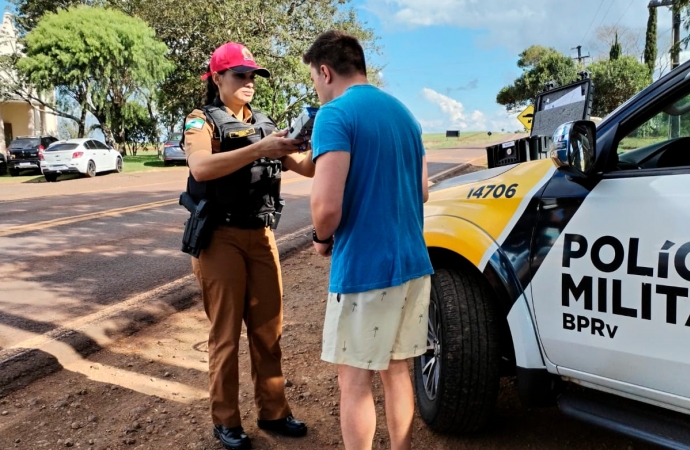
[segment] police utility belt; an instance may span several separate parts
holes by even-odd
[[[180,196],[180,202],[191,214],[185,225],[182,243],[182,251],[196,257],[208,246],[213,230],[219,226],[227,226],[248,229],[257,229],[267,227],[276,229],[279,223],[284,202],[280,197],[280,185],[282,166],[281,161],[262,158],[229,175],[206,182],[197,182],[190,173],[187,185],[187,191]],[[251,124],[241,122],[227,112],[224,105],[218,103],[202,108],[207,120],[214,125],[214,140],[220,140],[220,152],[239,149],[256,142],[277,129],[275,123],[267,116],[257,111],[253,111]]]

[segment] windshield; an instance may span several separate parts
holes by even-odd
[[[173,133],[169,136],[168,141],[181,141],[182,137],[182,133]]]
[[[62,144],[56,144],[50,147],[46,150],[47,152],[62,151],[73,150],[77,148],[79,144],[71,143],[66,143]]]
[[[10,143],[10,149],[15,149],[38,146],[40,143],[40,138],[24,138],[20,139],[18,138]]]

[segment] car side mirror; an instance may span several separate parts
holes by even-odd
[[[550,156],[556,166],[560,169],[570,172],[575,175],[585,176],[589,175],[595,165],[596,149],[596,125],[591,121],[580,120],[562,124],[554,133],[550,149]]]

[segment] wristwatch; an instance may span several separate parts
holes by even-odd
[[[320,240],[317,235],[316,230],[313,226],[312,234],[313,240],[313,241],[320,244],[329,244],[333,242],[333,237],[332,235],[328,238],[325,240]]]

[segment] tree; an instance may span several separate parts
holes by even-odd
[[[131,155],[136,156],[138,148],[148,143],[157,143],[158,139],[157,122],[151,118],[147,108],[139,103],[129,102],[126,106],[123,116],[123,127],[126,131],[125,138],[125,148],[128,148]]]
[[[644,53],[644,61],[649,69],[650,76],[653,76],[657,57],[657,12],[656,7],[649,7],[649,15],[646,34],[646,41]]]
[[[170,130],[203,100],[205,86],[198,77],[206,72],[208,61],[214,49],[229,40],[244,43],[253,53],[258,63],[269,69],[273,75],[269,80],[259,79],[253,105],[261,109],[279,123],[285,126],[291,117],[296,117],[303,106],[316,103],[317,99],[311,85],[308,68],[301,61],[302,55],[320,32],[335,28],[343,29],[359,37],[368,53],[378,51],[374,34],[360,23],[354,10],[344,7],[349,0],[278,0],[271,2],[264,0],[228,0],[220,2],[191,2],[180,0],[110,0],[110,4],[129,14],[146,20],[170,50],[169,58],[177,68],[167,76],[156,98],[160,113]]]
[[[109,145],[124,144],[126,135],[124,115],[129,102],[144,103],[149,95],[172,68],[171,64],[166,60],[167,47],[155,38],[154,31],[140,19],[130,17],[119,11],[97,7],[80,6],[44,15],[33,30],[26,35],[26,56],[17,62],[17,68],[34,85],[42,89],[56,88],[75,102],[83,113],[88,111],[97,119]]]
[[[592,79],[595,87],[592,111],[592,116],[604,117],[631,97],[651,83],[651,76],[646,65],[638,61],[634,56],[622,56],[617,59],[592,63],[588,67],[592,74]]]
[[[644,29],[640,28],[632,28],[621,25],[605,25],[599,27],[595,30],[593,39],[590,41],[588,47],[591,51],[595,60],[608,58],[611,47],[617,40],[621,46],[621,54],[624,54],[642,57],[644,50]]]
[[[519,55],[518,66],[523,72],[512,85],[504,87],[497,95],[497,103],[505,106],[509,112],[514,111],[527,105],[532,104],[547,82],[554,81],[560,85],[571,83],[577,79],[577,66],[572,59],[558,52],[554,49],[540,46],[531,46]]]
[[[9,0],[15,7],[17,14],[15,21],[17,28],[22,35],[34,29],[45,13],[54,13],[61,9],[67,9],[71,7],[80,5],[99,6],[104,6],[104,0]]]
[[[618,40],[618,37],[616,33],[616,35],[615,40],[611,47],[609,55],[609,59],[611,60],[615,60],[619,59],[622,53],[622,48]]]
[[[308,69],[301,63],[301,56],[319,33],[331,29],[343,29],[357,36],[369,54],[378,52],[375,35],[360,22],[354,10],[347,6],[350,0],[278,0],[271,2],[264,0],[232,0],[201,2],[176,0],[12,0],[21,16],[18,20],[27,32],[32,29],[45,11],[54,12],[77,4],[106,5],[118,9],[131,16],[143,19],[155,30],[157,37],[169,47],[168,58],[176,69],[168,73],[160,88],[148,96],[151,113],[171,131],[195,107],[199,106],[204,94],[204,84],[198,77],[207,71],[208,60],[213,50],[221,44],[231,40],[242,42],[250,48],[259,63],[266,66],[274,75],[268,80],[259,79],[254,104],[283,125],[298,114],[303,106],[316,103],[317,99],[311,85]],[[373,76],[371,81],[376,84],[381,81]],[[379,69],[370,64],[373,73]]]

